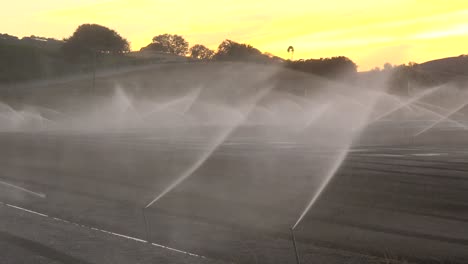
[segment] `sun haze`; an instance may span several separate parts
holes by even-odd
[[[149,43],[152,37],[159,34],[167,33],[183,35],[192,45],[199,43],[215,49],[223,39],[231,39],[239,42],[248,43],[265,52],[269,52],[284,58],[288,57],[287,49],[291,44],[295,49],[295,59],[319,58],[343,55],[349,57],[359,65],[359,71],[367,70],[387,62],[394,64],[406,63],[410,61],[419,62],[467,53],[468,39],[468,2],[464,0],[383,0],[379,1],[363,0],[356,1],[340,0],[327,1],[307,0],[275,1],[220,0],[216,1],[201,0],[197,1],[187,0],[172,1],[166,0],[102,0],[98,1],[86,0],[44,0],[40,1],[10,1],[2,5],[3,22],[0,26],[0,33],[22,36],[35,35],[60,39],[71,35],[78,25],[85,23],[97,23],[114,29],[130,41],[132,50],[138,50]]]

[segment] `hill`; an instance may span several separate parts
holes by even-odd
[[[130,66],[142,65],[163,62],[183,62],[188,61],[186,57],[162,53],[140,52],[132,52],[124,54],[100,54],[96,61],[91,60],[87,61],[75,62],[70,61],[65,58],[61,49],[64,42],[56,39],[33,36],[20,38],[6,34],[0,34],[0,83],[5,84],[39,80],[51,79],[65,76],[91,73],[95,67],[97,70],[110,69],[115,69]]]
[[[429,73],[432,77],[440,82],[447,82],[451,81],[460,82],[466,82],[468,79],[468,55],[461,55],[457,57],[451,57],[434,60],[430,61],[417,65],[417,69],[424,72]]]

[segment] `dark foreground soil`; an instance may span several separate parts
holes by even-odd
[[[44,199],[0,185],[0,233],[1,263],[208,263],[212,262],[259,263],[295,263],[289,229],[295,222],[319,184],[336,153],[289,142],[253,142],[230,141],[217,150],[190,178],[148,209],[141,209],[174,180],[206,149],[203,143],[196,140],[161,139],[115,135],[76,136],[28,134],[1,134],[0,180],[48,195]],[[336,175],[317,203],[295,230],[301,260],[305,263],[377,263],[387,256],[422,263],[468,263],[468,151],[452,145],[426,146],[414,144],[398,146],[364,146],[352,148]],[[149,241],[207,257],[203,259],[91,229],[101,229]],[[51,216],[47,218],[10,207],[6,203]],[[54,220],[52,216],[69,222]]]

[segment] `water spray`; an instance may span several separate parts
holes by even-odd
[[[321,118],[323,114],[324,114],[330,109],[331,105],[330,102],[319,107],[319,109],[312,113],[312,115],[306,122],[302,130],[306,130],[307,129],[320,118]]]
[[[254,109],[258,102],[260,100],[269,93],[272,87],[267,88],[269,89],[265,89],[256,94],[249,104],[246,108],[242,117],[235,121],[233,125],[228,129],[219,135],[208,150],[194,163],[188,168],[173,182],[149,203],[144,208],[148,208],[159,200],[168,193],[170,192],[179,185],[192,175],[197,169],[205,163],[205,162],[213,153],[233,132],[236,128],[244,122],[253,109]]]
[[[332,168],[328,173],[325,178],[320,185],[318,191],[316,191],[314,195],[303,211],[300,216],[296,222],[291,229],[295,229],[301,222],[305,216],[316,202],[326,188],[333,177],[340,167],[342,163],[347,155],[348,151],[349,148],[347,148],[341,151]]]
[[[409,106],[417,102],[426,96],[432,94],[442,88],[444,86],[440,86],[427,90],[415,97],[414,97],[403,103],[401,103],[397,106],[384,113],[373,119],[370,123],[373,123],[379,121],[385,117],[401,109]]]
[[[452,111],[446,115],[441,117],[441,118],[427,127],[418,132],[413,136],[416,137],[428,131],[432,128],[434,127],[441,122],[448,119],[450,117],[460,111],[468,105],[468,103],[465,103],[463,104]]]
[[[32,191],[25,188],[20,187],[13,184],[2,181],[0,181],[0,185],[3,185],[22,192],[27,193],[34,196],[44,199],[46,198],[46,194],[41,193]]]
[[[329,171],[325,178],[320,184],[318,189],[315,193],[312,198],[303,211],[295,223],[290,229],[293,245],[295,251],[296,261],[297,264],[300,264],[300,260],[298,252],[297,245],[294,233],[295,228],[301,223],[304,218],[320,197],[331,181],[334,177],[344,161],[347,155],[352,144],[352,139],[355,136],[352,136],[349,143],[345,148],[341,150],[333,165]],[[363,126],[367,123],[370,114],[370,110],[374,108],[377,98],[374,98],[370,107],[363,109],[369,112],[364,113],[363,118],[360,122],[359,128]]]
[[[452,123],[464,129],[468,129],[468,126],[456,120],[450,118],[450,116],[445,116],[441,114],[427,108],[422,106],[416,106],[417,108],[421,110],[429,113],[434,115],[439,118],[445,118],[446,120],[447,121]]]

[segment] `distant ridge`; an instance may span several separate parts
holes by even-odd
[[[468,81],[468,55],[459,55],[461,56],[443,58],[425,62],[417,65],[416,68],[421,71],[429,73],[435,78],[443,82],[448,81]]]

